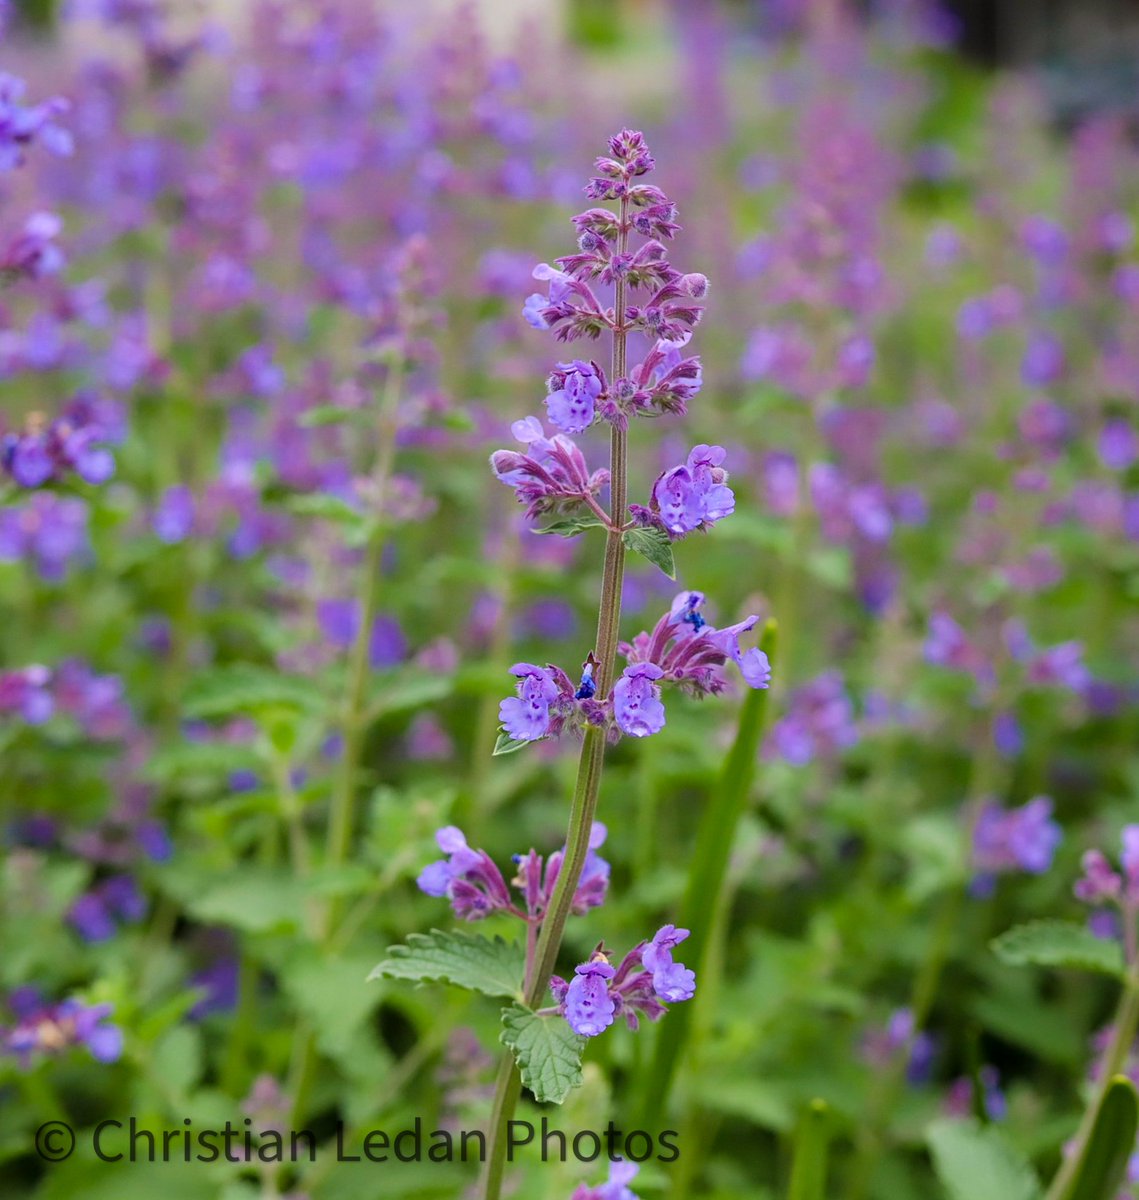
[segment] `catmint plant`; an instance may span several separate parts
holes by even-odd
[[[702,384],[701,364],[687,349],[709,286],[703,274],[683,273],[670,264],[665,244],[679,231],[676,208],[661,189],[644,181],[656,166],[642,134],[626,129],[613,136],[585,190],[590,201],[615,207],[592,207],[572,219],[579,235],[577,252],[533,270],[548,289],[526,300],[523,317],[561,342],[609,340],[609,367],[584,357],[558,363],[547,380],[546,415],[555,433],[532,415],[515,422],[511,431],[524,450],[497,450],[490,467],[546,534],[568,536],[602,529],[605,551],[596,640],[576,670],[524,662],[514,664],[515,694],[502,701],[497,755],[549,738],[581,737],[580,761],[565,846],[544,865],[534,850],[517,858],[519,906],[489,854],[471,849],[458,828],[441,829],[437,842],[448,857],[427,868],[418,880],[423,891],[450,899],[457,915],[469,920],[502,910],[527,921],[527,936],[514,989],[502,986],[503,951],[490,942],[437,933],[394,949],[376,972],[415,978],[443,978],[516,1000],[503,1014],[503,1042],[511,1049],[498,1074],[482,1195],[497,1200],[503,1184],[507,1128],[523,1083],[541,1100],[562,1100],[579,1077],[585,1039],[600,1035],[621,1015],[631,1029],[695,994],[695,974],[672,956],[689,931],[667,924],[615,962],[602,942],[568,980],[554,974],[567,918],[603,900],[609,869],[596,854],[605,830],[596,821],[605,749],[614,740],[655,736],[667,723],[662,690],[674,687],[698,696],[724,691],[729,660],[751,688],[767,688],[772,673],[764,651],[740,646],[758,616],[718,629],[705,618],[703,593],[683,590],[650,632],[619,640],[624,556],[629,549],[673,575],[671,543],[728,517],[735,507],[721,447],[697,444],[682,463],[660,473],[645,504],[629,503],[628,438],[638,417],[684,414]],[[571,436],[597,425],[609,428],[609,467],[592,469]],[[536,1036],[536,1023],[559,1021],[561,1032]]]

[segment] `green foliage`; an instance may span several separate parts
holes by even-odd
[[[1084,926],[1068,922],[1048,920],[1031,922],[1006,931],[992,942],[992,949],[1002,961],[1011,965],[1034,965],[1067,967],[1122,977],[1124,972],[1123,953],[1118,943],[1110,939],[1098,938]]]
[[[384,977],[422,981],[443,981],[488,995],[512,997],[520,994],[524,967],[524,955],[522,945],[496,937],[492,940],[477,934],[433,930],[428,934],[410,934],[406,943],[389,947],[386,958],[372,970],[369,980]]]
[[[582,1080],[581,1061],[586,1039],[575,1033],[561,1016],[541,1016],[516,1003],[503,1011],[501,1040],[512,1052],[519,1069],[522,1081],[538,1102],[562,1103],[573,1088],[580,1086]]]
[[[974,1121],[940,1120],[931,1125],[927,1136],[938,1177],[949,1200],[1039,1200],[1041,1193],[1039,1183],[1030,1165],[1009,1142],[1003,1133],[994,1126],[983,1126]]]
[[[1110,1080],[1099,1104],[1089,1136],[1066,1186],[1056,1195],[1055,1200],[1115,1200],[1127,1179],[1129,1163],[1134,1152],[1139,1121],[1139,1097],[1134,1084],[1126,1076],[1116,1076]]]
[[[792,1173],[787,1200],[825,1200],[828,1154],[828,1106],[822,1100],[814,1100],[802,1116],[795,1140]]]
[[[671,541],[664,531],[654,527],[635,527],[625,531],[622,537],[627,548],[643,557],[656,566],[670,579],[677,578]]]

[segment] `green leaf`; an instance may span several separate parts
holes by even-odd
[[[238,929],[254,933],[286,928],[300,928],[304,915],[304,891],[301,882],[290,875],[274,873],[261,868],[245,865],[235,877],[186,897],[185,902],[192,915],[203,921],[230,925]]]
[[[192,718],[222,718],[276,708],[289,708],[299,711],[310,711],[320,703],[320,694],[315,692],[311,682],[250,664],[236,664],[203,674],[191,682],[184,703],[185,714]]]
[[[1090,1136],[1065,1188],[1059,1193],[1059,1200],[1113,1200],[1124,1185],[1139,1126],[1139,1097],[1133,1084],[1126,1076],[1118,1075],[1111,1080],[1100,1104]]]
[[[937,1175],[951,1200],[1037,1200],[1041,1193],[1039,1183],[1030,1165],[995,1126],[980,1126],[976,1121],[957,1121],[945,1119],[933,1122],[927,1134]]]
[[[345,525],[357,527],[364,525],[369,521],[369,516],[341,498],[327,493],[311,493],[291,496],[285,501],[285,507],[290,511],[299,515],[319,518],[334,521]]]
[[[1122,977],[1124,970],[1122,950],[1116,941],[1098,938],[1085,927],[1076,923],[1050,920],[1032,922],[1012,928],[992,941],[991,948],[1002,961],[1011,965],[1034,965],[1070,967]]]
[[[534,529],[533,532],[541,534],[554,534],[566,537],[576,536],[591,528],[605,528],[603,522],[594,516],[581,516],[557,520],[541,528]]]
[[[531,744],[530,740],[522,740],[513,738],[504,727],[501,727],[491,756],[500,756],[516,752]]]
[[[628,549],[639,554],[658,567],[669,579],[675,579],[675,567],[671,542],[667,534],[662,530],[652,527],[635,527],[625,531],[623,535],[623,542]]]
[[[428,934],[409,934],[406,943],[389,947],[386,958],[369,973],[368,980],[386,977],[423,981],[443,981],[492,996],[516,997],[520,992],[525,965],[523,947],[517,943],[508,943],[498,935],[492,940],[477,934],[433,930]]]
[[[730,854],[737,831],[751,797],[768,706],[769,689],[749,689],[740,708],[736,735],[707,805],[703,809],[689,860],[687,886],[678,924],[690,930],[686,962],[700,978],[709,959],[714,920],[726,887]],[[642,1122],[665,1108],[681,1054],[691,1028],[693,1004],[676,1005],[658,1035],[653,1060],[643,1073],[639,1111]],[[769,619],[762,630],[759,646],[774,667],[776,663],[777,624]]]
[[[796,1137],[792,1172],[788,1200],[825,1200],[829,1134],[828,1129],[828,1106],[823,1100],[815,1099],[802,1118]]]
[[[581,1061],[585,1039],[573,1031],[564,1018],[557,1016],[540,1016],[517,1004],[503,1010],[502,1042],[510,1048],[520,1071],[522,1082],[533,1094],[536,1101],[562,1103],[571,1090],[582,1083]]]
[[[298,424],[303,427],[310,428],[321,427],[344,423],[352,420],[359,410],[346,408],[339,405],[322,405],[307,410],[299,417]]]

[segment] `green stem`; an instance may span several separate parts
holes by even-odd
[[[566,840],[566,847],[553,894],[545,913],[532,960],[528,966],[524,992],[525,1005],[534,1010],[546,994],[588,852],[603,770],[606,732],[591,725],[584,735]],[[610,502],[595,652],[598,663],[597,694],[602,701],[608,696],[614,677],[619,632],[625,548],[621,529],[627,508],[627,430],[613,426],[610,436]],[[520,1076],[509,1051],[503,1058],[497,1077],[490,1127],[490,1141],[482,1192],[483,1200],[499,1200],[506,1163],[507,1130],[521,1091]],[[625,376],[627,368],[626,282],[618,278],[615,291],[611,385]],[[629,233],[628,200],[622,197],[619,222],[618,253],[626,253]]]
[[[1139,966],[1131,965],[1115,1017],[1112,1038],[1101,1059],[1095,1095],[1086,1108],[1077,1131],[1073,1150],[1064,1161],[1049,1188],[1045,1200],[1060,1200],[1065,1196],[1084,1154],[1105,1095],[1114,1077],[1120,1073],[1134,1043],[1139,1022]]]
[[[385,496],[395,457],[396,412],[402,381],[402,364],[397,361],[389,369],[380,405],[377,455],[373,473],[373,501],[375,523],[366,545],[359,595],[360,606],[359,623],[349,659],[348,682],[343,711],[343,745],[329,819],[326,863],[334,867],[345,861],[351,842],[358,767],[366,731],[366,700],[372,625],[375,619],[385,527],[383,509]],[[321,933],[327,937],[335,925],[338,914],[338,901],[333,897],[327,908]]]

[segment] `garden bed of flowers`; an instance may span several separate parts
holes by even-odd
[[[1130,1195],[1139,1077],[1139,160],[1134,113],[1103,112],[1059,132],[1031,75],[979,73],[954,55],[952,23],[930,3],[884,3],[869,23],[841,4],[621,6],[566,39],[544,22],[487,32],[482,10],[462,5],[437,22],[394,2],[252,0],[219,18],[147,0],[87,0],[33,40],[0,10],[0,1193],[44,1200],[353,1200],[357,1197],[792,1200],[1120,1200]]]

